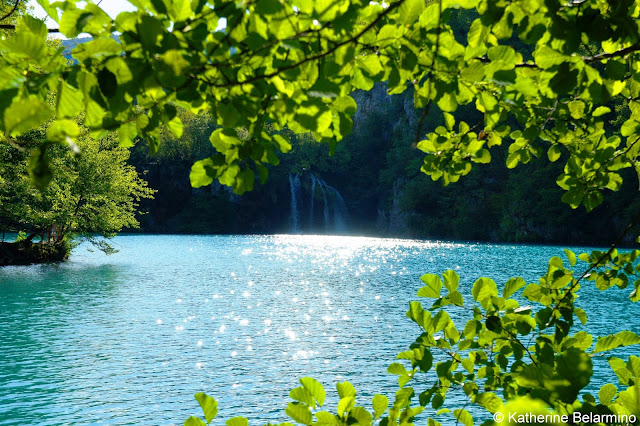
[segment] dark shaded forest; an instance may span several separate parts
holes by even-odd
[[[352,134],[337,145],[334,155],[329,156],[330,146],[316,143],[311,135],[289,134],[293,147],[290,153],[281,156],[279,166],[270,168],[268,181],[240,197],[218,184],[196,190],[190,186],[189,173],[193,162],[213,154],[214,150],[207,137],[216,125],[207,115],[195,116],[184,114],[185,132],[179,141],[167,133],[156,155],[150,156],[144,142],[133,147],[131,161],[158,192],[154,200],[143,202],[143,207],[148,213],[141,218],[142,232],[168,233],[329,233],[439,239],[543,243],[594,244],[609,243],[628,223],[632,215],[640,209],[640,202],[635,195],[639,182],[634,171],[623,171],[624,184],[621,191],[605,196],[605,202],[590,213],[582,209],[573,210],[566,204],[559,202],[564,192],[556,183],[564,161],[549,162],[545,154],[509,172],[505,165],[507,145],[491,148],[492,161],[485,165],[476,164],[470,173],[455,184],[444,187],[420,171],[425,155],[416,148],[417,129],[422,113],[414,108],[411,89],[400,95],[388,96],[383,85],[376,85],[372,90],[353,94],[358,106]],[[476,16],[473,12],[454,12],[450,20],[457,39],[464,40],[470,24]],[[421,134],[431,131],[443,124],[443,115],[434,105],[422,121]],[[456,118],[472,123],[481,123],[483,117],[471,104],[457,110]],[[532,55],[518,38],[513,38],[514,48],[526,57]],[[625,119],[614,112],[608,117],[613,126],[619,126]],[[244,130],[238,129],[242,139]]]
[[[328,233],[441,239],[548,243],[595,244],[607,242],[623,228],[640,204],[634,196],[638,183],[633,171],[624,175],[625,183],[621,191],[605,197],[605,203],[588,214],[582,209],[574,210],[559,201],[563,192],[554,181],[562,171],[560,163],[551,163],[545,158],[536,159],[508,173],[505,164],[506,146],[492,148],[493,161],[486,165],[475,165],[472,171],[457,183],[444,187],[420,171],[423,155],[415,146],[416,130],[420,112],[414,109],[411,93],[393,96],[387,95],[383,86],[376,86],[372,91],[355,93],[358,106],[353,133],[337,145],[334,155],[329,156],[329,146],[316,143],[310,135],[291,135],[293,148],[290,153],[281,156],[281,165],[270,169],[268,181],[263,185],[257,183],[253,191],[239,196],[219,184],[197,189],[190,187],[189,174],[192,163],[215,152],[207,137],[215,126],[208,115],[183,114],[185,133],[178,141],[167,132],[156,155],[151,156],[143,141],[134,146],[130,161],[158,192],[153,200],[144,200],[142,208],[149,213],[141,216],[142,232],[167,233]],[[442,114],[434,107],[423,121],[423,130],[428,131],[442,124]],[[470,123],[482,119],[474,109],[460,111]]]

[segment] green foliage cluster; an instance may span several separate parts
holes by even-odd
[[[417,147],[425,153],[420,169],[437,181],[456,182],[477,164],[487,164],[500,145],[508,147],[505,162],[508,169],[545,155],[552,164],[561,159],[562,171],[556,182],[565,191],[562,199],[574,208],[584,205],[588,211],[602,203],[604,190],[618,191],[622,184],[621,170],[638,168],[640,108],[640,5],[637,1],[483,0],[398,0],[386,2],[320,0],[316,1],[132,0],[139,10],[121,13],[113,20],[91,1],[79,8],[74,2],[38,0],[66,37],[88,32],[94,39],[73,49],[73,65],[61,58],[59,48],[45,44],[48,31],[43,22],[25,14],[13,35],[0,39],[0,130],[9,142],[55,116],[45,143],[38,146],[31,158],[31,177],[44,187],[50,175],[49,149],[57,143],[73,146],[76,133],[68,121],[84,110],[84,124],[97,139],[116,130],[122,146],[131,146],[136,137],[144,138],[155,153],[164,127],[180,138],[185,128],[177,108],[192,112],[208,110],[218,126],[208,137],[216,153],[193,164],[190,181],[195,187],[209,184],[215,179],[241,194],[268,177],[267,165],[278,165],[279,155],[292,149],[287,132],[312,134],[317,141],[328,142],[332,150],[351,130],[356,104],[350,95],[355,89],[369,90],[382,81],[391,95],[412,88],[415,108],[424,108],[416,132]],[[581,257],[589,268],[577,277],[559,258],[551,258],[547,274],[518,294],[533,304],[524,308],[512,296],[527,284],[518,277],[506,282],[501,296],[495,282],[483,277],[472,286],[472,303],[458,291],[458,275],[427,276],[419,295],[437,299],[428,310],[415,302],[407,315],[425,331],[389,371],[399,376],[400,389],[389,409],[383,396],[375,398],[373,414],[355,404],[355,390],[348,384],[337,385],[340,401],[336,413],[315,410],[324,403],[325,391],[312,379],[301,379],[301,388],[293,389],[287,413],[298,424],[370,424],[380,416],[383,424],[410,424],[427,404],[441,408],[450,389],[461,388],[472,402],[491,412],[617,413],[639,415],[638,358],[609,359],[622,389],[610,384],[601,389],[597,398],[582,391],[592,375],[595,354],[640,342],[638,335],[629,331],[598,338],[593,349],[593,337],[583,330],[575,332],[574,316],[586,324],[586,319],[575,298],[584,280],[593,279],[598,288],[633,286],[632,301],[638,299],[637,252],[617,253],[620,236],[610,251]],[[443,124],[423,135],[422,125],[433,103],[443,112]],[[468,33],[454,31],[450,19],[466,9],[471,20]],[[458,307],[470,311],[470,319],[460,332],[447,312]],[[466,425],[475,423],[465,407],[439,413]],[[198,394],[207,424],[216,416],[216,402],[211,398]],[[406,386],[416,377],[434,376],[437,384],[422,391]],[[465,106],[481,115],[477,122],[469,121]],[[229,426],[247,425],[247,419],[232,418]],[[567,253],[570,269],[577,263],[574,253]],[[56,91],[53,107],[46,101],[51,91]],[[187,424],[203,424],[202,419],[190,418]]]
[[[51,145],[44,152],[54,166],[55,174],[47,177],[48,185],[44,188],[37,188],[30,184],[29,172],[37,174],[38,163],[26,148],[35,148],[41,145],[46,133],[50,135],[57,130],[51,126],[45,130],[34,130],[22,137],[19,146],[0,144],[0,225],[5,229],[17,231],[26,230],[31,234],[29,240],[38,235],[43,241],[60,242],[79,237],[88,239],[96,244],[99,248],[109,252],[109,246],[95,239],[95,235],[110,237],[125,227],[130,228],[136,227],[139,223],[136,217],[140,200],[152,197],[154,192],[138,174],[135,168],[127,163],[129,152],[126,148],[120,147],[114,137],[110,136],[97,140],[91,138],[75,126],[78,132],[76,140],[78,153],[59,145]]]
[[[416,129],[417,147],[427,154],[418,165],[426,174],[447,184],[470,172],[472,164],[487,163],[492,156],[502,157],[509,168],[540,155],[560,164],[557,182],[565,192],[562,200],[576,207],[583,202],[589,210],[602,202],[602,190],[619,190],[622,180],[621,169],[635,167],[637,152],[634,133],[636,93],[637,7],[633,1],[611,3],[590,1],[577,5],[543,1],[511,2],[441,1],[397,0],[386,6],[373,2],[258,2],[134,1],[139,11],[123,13],[111,20],[96,4],[79,7],[72,2],[41,3],[65,36],[73,37],[83,32],[91,35],[93,40],[73,47],[73,65],[61,58],[59,47],[44,44],[48,33],[43,23],[24,14],[15,32],[0,43],[3,74],[1,78],[0,129],[8,140],[54,116],[63,123],[51,143],[75,136],[66,133],[64,121],[85,109],[84,124],[98,137],[114,129],[125,147],[141,136],[154,152],[173,135],[177,141],[189,125],[179,108],[195,113],[207,110],[216,126],[206,129],[209,145],[191,171],[192,185],[203,186],[216,179],[240,193],[254,188],[256,180],[265,181],[271,166],[281,162],[278,153],[290,151],[293,133],[310,133],[316,141],[329,142],[332,148],[351,131],[355,103],[350,95],[355,89],[368,90],[381,81],[392,95],[411,89],[414,107],[425,109]],[[50,169],[43,143],[34,156],[33,180],[44,185]],[[432,103],[445,113],[442,122],[426,127]],[[371,176],[352,167],[354,187],[361,187]],[[373,144],[350,154],[352,159],[378,150]],[[372,208],[375,200],[371,197],[355,207]],[[505,235],[511,234],[514,226],[505,215]],[[51,90],[57,92],[53,106],[45,100]],[[390,170],[403,163],[388,161]],[[238,135],[236,128],[246,129],[246,134]]]
[[[506,166],[513,167],[545,152],[551,162],[565,155],[566,163],[558,184],[566,191],[563,200],[575,207],[583,203],[589,210],[602,202],[602,189],[618,190],[622,181],[618,170],[634,166],[637,155],[635,131],[637,87],[635,61],[638,49],[637,5],[632,0],[612,3],[592,1],[564,5],[560,2],[526,1],[505,2],[447,1],[397,0],[386,6],[373,2],[291,2],[263,1],[255,3],[135,0],[138,11],[121,13],[114,21],[93,3],[80,8],[70,1],[53,3],[43,0],[39,2],[68,38],[86,31],[94,40],[75,47],[72,53],[77,63],[68,65],[55,48],[45,46],[47,31],[43,23],[25,14],[15,35],[0,42],[3,65],[2,131],[9,139],[54,116],[61,121],[86,109],[84,124],[98,135],[117,129],[122,145],[129,146],[137,135],[148,141],[152,152],[156,151],[162,126],[179,136],[184,130],[176,106],[192,111],[209,110],[220,127],[209,138],[217,153],[193,165],[192,184],[205,185],[216,179],[240,193],[253,188],[256,177],[266,180],[268,164],[278,164],[277,152],[287,152],[291,145],[283,134],[266,131],[267,121],[279,132],[286,128],[296,133],[312,132],[315,138],[333,145],[350,132],[356,106],[349,94],[356,89],[371,90],[375,81],[384,81],[392,95],[413,87],[415,107],[422,108],[434,103],[445,113],[445,121],[417,145],[427,154],[421,170],[447,184],[470,172],[473,163],[487,163],[492,158],[489,149],[510,140]],[[460,9],[474,9],[477,15],[465,37],[453,31],[448,19]],[[604,118],[613,111],[608,102],[617,97],[628,99],[618,105],[629,118],[617,129],[607,129]],[[473,105],[484,117],[474,125],[454,116],[460,105]],[[54,109],[42,98],[49,89],[58,91]],[[247,128],[248,138],[239,139],[234,127]],[[122,33],[118,42],[112,38],[113,31]],[[222,19],[226,22],[224,30],[217,30]]]
[[[333,156],[328,155],[329,147],[315,142],[311,134],[296,135],[291,132],[283,133],[290,139],[292,148],[277,167],[269,167],[269,180],[238,198],[217,184],[194,191],[188,179],[192,162],[215,152],[207,138],[216,125],[208,114],[195,115],[179,109],[178,114],[184,122],[184,133],[179,139],[169,132],[162,133],[158,152],[152,156],[141,142],[132,148],[131,164],[139,170],[149,170],[145,177],[158,191],[154,199],[142,205],[150,213],[141,218],[141,231],[146,232],[197,233],[268,233],[289,231],[289,172],[301,173],[308,183],[310,173],[322,178],[341,192],[351,213],[350,232],[368,235],[390,235],[416,238],[582,244],[599,245],[610,243],[612,233],[618,233],[640,208],[633,184],[625,185],[617,192],[610,193],[601,206],[588,213],[582,209],[572,210],[558,202],[564,191],[554,181],[564,171],[561,164],[537,159],[510,171],[503,163],[508,154],[508,146],[493,148],[491,163],[474,169],[452,188],[431,181],[419,170],[423,160],[419,150],[412,148],[419,112],[414,111],[411,92],[389,97],[381,84],[368,92],[360,91],[353,95],[360,108],[354,119],[354,130],[337,146]],[[426,129],[444,125],[442,113],[433,107],[423,123]],[[621,177],[630,182],[636,180],[633,169],[621,171]],[[303,185],[303,197],[308,200],[310,188]]]
[[[629,330],[598,338],[587,331],[588,317],[579,302],[579,291],[584,282],[592,281],[601,292],[615,287],[621,290],[631,288],[629,303],[640,301],[640,265],[636,263],[640,250],[623,253],[613,248],[606,252],[595,251],[578,256],[566,249],[567,264],[559,257],[551,258],[545,275],[536,282],[528,283],[521,277],[511,278],[499,288],[492,279],[482,277],[473,283],[470,298],[460,292],[460,276],[450,269],[441,276],[426,273],[422,278],[424,285],[417,293],[418,297],[434,300],[427,307],[420,301],[411,302],[407,315],[420,329],[421,333],[407,350],[397,355],[398,361],[388,366],[388,373],[398,376],[399,389],[390,407],[386,397],[377,394],[372,401],[373,413],[355,403],[356,391],[349,382],[337,383],[339,402],[335,411],[324,411],[325,391],[318,382],[310,378],[299,379],[302,386],[290,391],[291,402],[284,411],[295,423],[305,425],[370,425],[413,424],[419,414],[430,407],[436,412],[426,423],[431,426],[457,423],[469,426],[476,424],[513,424],[513,416],[530,415],[564,416],[568,419],[601,419],[592,423],[613,424],[608,419],[628,419],[632,425],[640,418],[640,358],[631,355],[627,361],[610,355],[607,360],[601,356],[618,348],[640,344],[640,335]],[[618,382],[603,385],[596,396],[585,391],[594,372],[594,363],[608,363]],[[217,413],[217,402],[201,392],[196,395],[208,425]],[[249,424],[247,419],[235,417],[225,423],[230,426]],[[467,409],[470,404],[485,412],[476,420]],[[200,419],[192,416],[184,424],[191,426],[206,424]],[[449,311],[456,311],[456,318],[467,317],[466,323],[456,325]],[[458,399],[448,403],[451,394],[464,394],[465,404]],[[578,260],[582,261],[587,270],[576,274]],[[564,421],[573,424],[589,424],[589,421]],[[555,421],[541,422],[528,423],[555,424]]]

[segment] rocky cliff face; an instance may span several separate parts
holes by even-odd
[[[397,140],[406,140],[406,150],[411,150],[411,141],[415,136],[416,129],[420,112],[414,109],[412,91],[408,90],[401,94],[392,96],[387,94],[385,85],[377,82],[373,89],[367,92],[363,91],[358,91],[352,94],[359,108],[354,117],[354,125],[353,136],[357,138],[359,134],[367,131],[367,127],[371,126],[371,117],[382,114],[382,119],[389,122],[389,126],[375,136],[388,139],[384,145],[391,148]],[[368,232],[374,231],[377,235],[407,237],[411,236],[409,220],[414,213],[410,211],[405,211],[402,200],[406,195],[406,179],[399,177],[393,177],[391,182],[382,182],[378,173],[378,196],[376,213],[375,228]],[[406,167],[405,163],[397,165],[401,168]]]
[[[357,133],[362,125],[366,118],[370,116],[374,113],[390,106],[393,99],[387,94],[385,85],[377,82],[370,91],[365,91],[359,90],[353,93],[352,96],[356,102],[357,108],[353,121],[353,132]]]

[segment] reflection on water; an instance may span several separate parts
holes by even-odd
[[[416,337],[416,329],[404,315],[409,301],[414,300],[422,274],[454,269],[461,274],[463,295],[478,276],[492,276],[499,282],[517,273],[531,281],[546,270],[546,259],[562,252],[557,247],[468,244],[328,236],[124,236],[114,239],[121,253],[108,257],[78,248],[69,262],[56,266],[11,267],[0,270],[0,424],[29,423],[52,424],[97,422],[179,424],[199,410],[192,394],[204,390],[219,399],[222,419],[241,414],[255,421],[283,420],[289,390],[297,385],[298,377],[314,376],[330,388],[337,381],[350,380],[364,398],[382,390],[391,398],[397,387],[393,377],[385,374],[387,364]],[[588,283],[582,300],[592,322],[599,322],[595,334],[608,334],[624,328],[637,329],[637,320],[628,307],[625,291],[608,290],[606,304],[596,302],[598,296]],[[613,327],[602,318],[608,311],[623,315]]]

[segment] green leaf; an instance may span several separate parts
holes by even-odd
[[[296,387],[289,392],[289,397],[294,400],[305,404],[311,406],[315,407],[314,397],[303,387]]]
[[[50,159],[47,153],[47,149],[46,145],[41,145],[31,151],[31,154],[29,158],[28,171],[31,182],[36,188],[43,189],[47,187],[52,179],[53,175],[50,165]]]
[[[221,153],[225,153],[229,149],[234,146],[241,145],[242,143],[238,138],[234,129],[218,129],[213,132],[210,136],[210,141],[214,148]]]
[[[405,368],[402,364],[398,363],[391,363],[387,369],[387,372],[391,374],[398,375],[406,375],[407,373],[406,369]]]
[[[483,301],[484,301],[498,295],[497,287],[496,283],[492,280],[488,278],[482,277],[475,282],[472,288],[472,295],[475,301],[480,302],[484,307]]]
[[[182,122],[179,117],[176,116],[168,122],[166,123],[166,127],[173,133],[176,138],[181,138],[182,136],[184,127]]]
[[[217,402],[214,398],[209,396],[205,393],[195,393],[195,398],[199,403],[201,407],[207,423],[209,423],[216,417],[218,410],[217,406],[219,406]]]
[[[592,114],[593,117],[599,117],[603,115],[607,114],[611,112],[611,110],[609,107],[603,106],[598,106],[600,107],[596,108]]]
[[[167,11],[169,16],[174,22],[179,21],[183,21],[187,19],[191,14],[191,1],[185,0],[173,0],[167,4]]]
[[[59,31],[69,38],[75,38],[80,34],[93,16],[93,14],[74,7],[75,8],[65,10],[60,21]]]
[[[69,142],[69,138],[72,140],[78,137],[80,130],[76,122],[71,120],[55,120],[47,129],[47,141],[63,144],[67,144]]]
[[[215,176],[214,163],[211,158],[207,158],[196,162],[192,166],[191,171],[189,176],[192,187],[196,188],[204,186],[209,185],[213,182],[213,177]]]
[[[616,336],[621,340],[622,344],[622,346],[626,346],[638,344],[640,343],[640,336],[633,332],[629,331],[622,331],[616,334]]]
[[[568,59],[565,55],[543,44],[534,54],[536,64],[540,67],[545,69],[553,66],[558,65],[564,62]]]
[[[239,417],[234,417],[226,421],[225,424],[228,426],[248,426],[248,419],[241,417],[237,416]]]
[[[498,333],[502,328],[502,325],[499,317],[494,315],[490,316],[488,316],[486,320],[486,326],[488,330],[494,332]]]
[[[333,414],[329,412],[320,411],[315,413],[315,418],[316,416],[317,421],[314,425],[321,426],[338,426],[341,424],[340,419]],[[283,426],[282,424],[279,426]]]
[[[575,253],[573,251],[566,249],[564,251],[567,256],[568,259],[571,266],[571,267],[575,266],[577,260],[576,257]]]
[[[319,382],[314,379],[310,377],[306,377],[299,380],[302,385],[317,402],[320,407],[324,404],[326,393],[322,386]]]
[[[454,292],[458,289],[460,277],[454,270],[448,270],[443,273],[444,281],[444,286],[450,293]]]
[[[39,61],[46,55],[47,51],[45,43],[46,37],[46,33],[43,35],[35,34],[30,31],[26,30],[17,32],[16,34],[3,40],[0,40],[0,50],[4,50],[29,57],[37,61]]]
[[[426,274],[421,277],[421,280],[427,285],[418,290],[417,296],[420,297],[439,298],[441,289],[443,284],[441,279],[438,275],[430,274]]]
[[[288,140],[284,137],[278,134],[273,134],[275,135],[272,135],[273,140],[275,141],[277,145],[279,150],[284,153],[288,153],[291,149],[292,147]]]
[[[610,384],[605,384],[600,390],[598,395],[601,404],[608,405],[612,400],[617,393],[617,389],[615,385],[608,383]]]
[[[512,295],[517,291],[522,288],[526,285],[526,283],[523,278],[519,277],[515,277],[508,280],[503,290],[503,297],[508,298]]]
[[[371,425],[373,418],[371,415],[364,407],[357,406],[350,410],[349,417],[351,419],[356,419],[357,424],[364,425]]]
[[[484,408],[491,413],[495,413],[499,411],[502,407],[503,403],[502,399],[494,393],[488,392],[480,393],[476,395],[474,403],[481,405]]]
[[[597,341],[596,346],[593,352],[594,353],[602,352],[614,349],[621,346],[627,346],[636,344],[640,344],[640,336],[630,331],[622,331],[615,335],[611,335],[604,337],[599,337]]]
[[[137,135],[137,128],[136,123],[132,122],[127,122],[129,123],[124,123],[120,126],[118,130],[118,134],[120,146],[127,147],[131,147],[134,145],[134,141]]]
[[[65,82],[61,81],[58,86],[58,91],[56,105],[56,110],[58,118],[68,118],[77,116],[81,112],[84,105],[82,93]]]
[[[289,403],[285,411],[285,413],[295,421],[301,424],[310,425],[313,421],[311,412],[308,406],[300,403],[292,402],[294,403]]]
[[[568,103],[568,105],[571,116],[575,119],[580,119],[584,117],[585,105],[586,107],[585,103],[579,100],[575,100]]]
[[[445,329],[449,324],[452,324],[451,318],[447,312],[443,310],[440,310],[433,319],[433,326],[436,333],[440,331]]]
[[[547,153],[549,161],[553,162],[557,161],[560,157],[561,155],[561,151],[558,145],[551,145]]]
[[[425,8],[425,4],[424,0],[405,0],[403,4],[399,7],[398,12],[398,21],[403,25],[408,25],[413,24],[422,13]]]
[[[206,426],[206,423],[199,418],[192,416],[191,416],[184,422],[184,426]]]
[[[489,28],[483,25],[482,21],[479,17],[478,19],[474,20],[467,35],[469,46],[474,47],[478,46],[482,43],[486,42],[486,38],[489,32]]]
[[[451,303],[452,304],[458,306],[463,306],[464,302],[464,301],[463,297],[461,293],[457,291],[450,293],[448,297]]]
[[[505,69],[510,69],[514,68],[516,59],[516,53],[514,49],[510,46],[497,45],[499,46],[493,46],[488,49],[487,55],[492,62],[500,62],[504,64]]]
[[[458,422],[466,426],[473,426],[474,424],[473,418],[470,413],[466,410],[462,409],[456,409],[453,411],[454,417],[457,421]]]
[[[574,312],[575,314],[580,320],[583,325],[586,324],[587,320],[587,316],[585,311],[584,310],[580,308],[576,308]]]
[[[346,412],[352,409],[355,405],[355,398],[353,397],[344,397],[342,398],[341,398],[338,404],[337,411],[338,415],[342,416]]]
[[[385,395],[375,394],[372,400],[372,403],[374,412],[374,416],[376,419],[380,417],[387,410],[389,403],[388,399]]]
[[[354,397],[354,399],[356,395],[356,391],[352,384],[348,382],[339,382],[336,384],[336,388],[338,392],[340,398],[350,397]]]
[[[634,385],[623,391],[619,393],[618,397],[617,402],[621,403],[623,407],[636,416],[640,416],[640,386]]]
[[[23,99],[16,98],[8,109],[4,111],[4,126],[7,133],[13,136],[23,133],[37,127],[52,117],[53,113],[49,107],[36,96]]]

